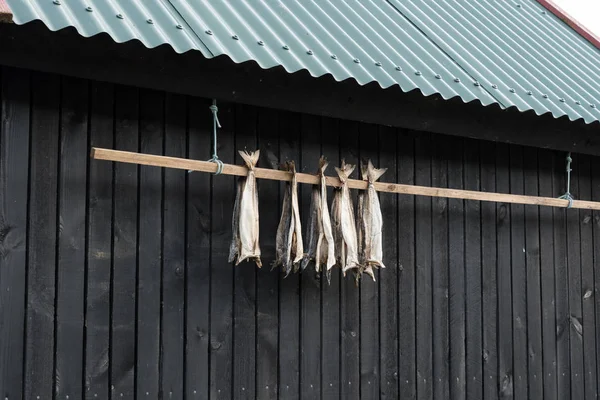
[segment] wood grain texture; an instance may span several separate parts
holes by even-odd
[[[57,202],[59,143],[60,120],[59,115],[60,93],[60,76],[36,74],[32,78],[31,84],[37,87],[32,97],[31,130],[31,156],[30,160],[28,248],[26,346],[25,367],[25,398],[47,397],[52,396],[55,387],[54,364],[56,285],[56,247],[59,228]]]
[[[25,332],[25,305],[27,268],[28,188],[29,164],[23,160],[29,160],[30,132],[30,72],[5,67],[0,69],[0,232],[2,232],[0,242],[0,307],[3,311],[0,320],[0,389],[7,398],[23,398],[24,377],[23,372],[23,351]]]

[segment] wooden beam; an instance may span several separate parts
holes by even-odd
[[[559,207],[566,208],[570,202],[566,200],[554,198],[463,190],[420,186],[391,183],[377,182],[373,185],[377,191],[422,196],[450,198],[494,202]],[[92,148],[91,155],[93,159],[179,169],[194,171],[214,173],[217,171],[217,165],[212,162],[130,152],[99,148]],[[261,168],[255,168],[255,178],[283,181],[290,181],[292,176],[290,172]],[[243,166],[224,164],[222,174],[226,175],[247,176],[248,169]],[[596,210],[600,210],[600,202],[573,200],[571,208]],[[296,173],[298,183],[319,184],[319,176],[303,173]],[[346,184],[353,189],[367,189],[367,182],[362,180],[349,179]],[[337,177],[327,177],[327,186],[340,187],[341,183]]]

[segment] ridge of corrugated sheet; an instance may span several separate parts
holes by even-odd
[[[8,0],[16,23],[21,24],[40,19],[53,31],[71,26],[86,38],[105,31],[118,43],[137,39],[150,48],[163,44],[170,44],[177,53],[198,49],[207,59],[224,54],[237,63],[254,60],[264,69],[281,66],[291,73],[304,69],[316,77],[329,74],[339,81],[352,78],[362,85],[376,81],[383,89],[397,84],[403,91],[419,90],[425,95],[439,94],[445,99],[459,97],[465,102],[478,100],[484,105],[497,104],[502,108],[515,107],[521,111],[532,110],[538,115],[550,113],[555,117],[567,116],[571,120],[582,119],[588,123],[600,120],[600,112],[596,105],[600,99],[600,51],[533,0],[522,0],[517,3],[491,0],[468,2],[453,0],[428,1],[424,0],[321,0],[317,1],[245,0],[220,1],[162,0],[28,0]]]

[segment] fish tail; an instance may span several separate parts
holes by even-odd
[[[370,162],[370,160],[366,161],[368,160],[363,159],[360,166],[361,170],[361,178],[364,180],[368,180],[368,165]]]
[[[382,168],[378,169],[374,167],[371,161],[371,160],[368,161],[367,170],[367,180],[372,183],[378,180],[387,170],[387,168]]]
[[[324,172],[328,165],[328,162],[324,156],[321,156],[319,160],[319,172],[322,176],[324,173]]]
[[[342,159],[341,168],[335,167],[335,169],[340,179],[340,181],[345,182],[355,169],[355,165],[349,164],[346,163],[344,159],[343,161]]]
[[[260,150],[256,150],[256,151],[250,153],[246,151],[240,151],[242,150],[238,151],[238,152],[244,161],[246,165],[249,169],[253,169],[256,165],[258,161],[260,154]]]

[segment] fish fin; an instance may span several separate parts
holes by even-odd
[[[319,172],[320,174],[324,174],[324,172],[327,167],[329,163],[328,162],[324,156],[321,156],[319,160]]]
[[[238,151],[238,152],[244,161],[246,165],[249,169],[253,169],[256,165],[258,161],[260,154],[260,150],[256,150],[256,151],[250,153],[246,151],[240,151],[242,150]]]
[[[355,168],[355,165],[345,163],[344,159],[343,161],[342,159],[341,168],[335,167],[335,169],[342,183],[346,181],[348,178],[353,172]]]
[[[370,276],[373,280],[374,281],[376,281],[373,269],[371,266],[368,266],[365,270],[364,272]]]
[[[367,180],[372,183],[378,180],[387,170],[387,168],[382,168],[378,169],[374,167],[371,161],[371,160],[368,161],[367,170]]]

